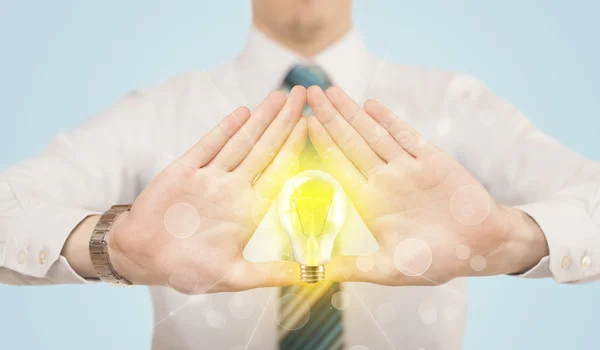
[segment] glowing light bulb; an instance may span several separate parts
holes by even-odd
[[[301,266],[301,281],[309,283],[315,283],[321,281],[325,278],[325,271],[324,264],[330,260],[334,242],[345,220],[347,203],[345,194],[339,183],[331,176],[321,171],[309,170],[297,174],[285,183],[280,193],[278,203],[278,212],[281,223],[290,241],[294,258]]]

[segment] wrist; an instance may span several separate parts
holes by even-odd
[[[97,274],[91,260],[89,250],[89,240],[96,225],[100,218],[100,215],[92,215],[83,219],[72,231],[66,241],[60,254],[65,257],[73,271],[83,278],[96,278]]]
[[[506,239],[503,260],[505,261],[504,274],[521,274],[526,272],[538,264],[540,260],[549,254],[548,245],[544,233],[534,219],[524,212],[518,209],[507,206],[499,206],[504,216],[504,225]]]

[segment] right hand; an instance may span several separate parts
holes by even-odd
[[[245,108],[238,108],[185,154],[163,170],[137,198],[130,211],[119,216],[109,233],[108,240],[111,260],[117,272],[134,284],[155,285],[166,285],[186,294],[196,294],[245,290],[259,287],[289,285],[297,282],[299,274],[297,263],[278,261],[259,263],[248,262],[242,257],[242,252],[285,180],[297,171],[299,154],[303,151],[307,136],[306,121],[301,116],[306,100],[306,89],[296,86],[287,97],[280,91],[273,92],[251,113]]]

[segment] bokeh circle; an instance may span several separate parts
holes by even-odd
[[[343,310],[347,309],[350,303],[350,297],[348,293],[341,291],[339,291],[334,294],[331,299],[332,306],[339,310]]]
[[[408,276],[419,276],[426,272],[432,264],[432,252],[428,244],[420,239],[414,238],[410,238],[401,242],[396,248],[394,252],[394,261],[399,271]]]
[[[468,226],[474,226],[484,221],[490,215],[492,201],[491,198],[487,192],[483,187],[476,185],[465,185],[457,189],[453,194],[450,201],[450,209],[453,216],[458,222]]]
[[[168,233],[174,237],[181,239],[191,237],[198,229],[200,222],[200,216],[196,208],[188,203],[181,202],[173,205],[165,212],[164,223],[165,227]]]
[[[274,308],[274,318],[278,325],[283,329],[290,331],[298,330],[306,325],[310,316],[310,307],[307,301],[299,295],[293,294],[288,294],[279,298],[278,301],[279,308],[277,307]],[[300,318],[293,320],[296,322],[292,323],[293,317],[289,317],[289,312],[292,312],[297,315],[301,315]]]

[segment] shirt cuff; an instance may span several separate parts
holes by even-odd
[[[515,207],[530,215],[541,228],[547,240],[549,249],[549,256],[542,258],[538,264],[530,270],[518,276],[525,278],[538,278],[551,277],[560,283],[568,283],[592,279],[600,274],[600,239],[597,227],[589,215],[584,203],[571,200],[561,200],[557,199],[523,205]]]
[[[45,283],[35,279],[46,279],[46,283],[84,283],[93,282],[93,280],[87,280],[78,275],[71,267],[65,258],[60,255],[66,240],[72,231],[84,218],[98,213],[90,210],[60,207],[53,203],[42,203],[28,209],[27,215],[20,221],[19,235],[12,235],[8,232],[7,240],[0,247],[0,266],[21,274],[23,278],[32,284]]]

